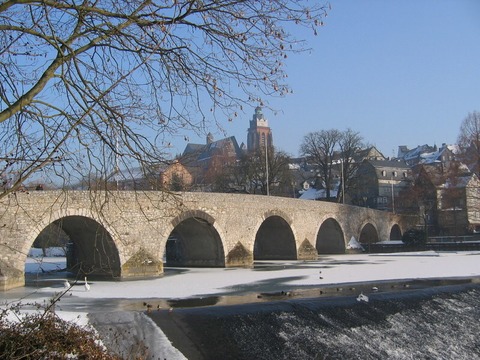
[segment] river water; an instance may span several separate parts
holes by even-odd
[[[152,310],[132,318],[130,313],[112,315],[107,313],[92,315],[91,321],[103,335],[119,343],[125,358],[141,353],[152,359],[264,359],[480,359],[480,284],[462,284],[393,292],[370,293],[362,301],[356,296],[314,297],[225,306],[214,306]],[[118,334],[108,325],[113,316],[119,317],[128,316],[121,321],[128,326],[122,330],[128,332],[120,342]],[[161,347],[165,342],[165,334],[180,353]],[[128,345],[128,337],[135,339],[132,344],[133,348]],[[138,347],[140,337],[143,348]]]

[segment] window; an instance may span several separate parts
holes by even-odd
[[[377,202],[379,204],[387,204],[388,202],[388,201],[387,197],[378,197]]]

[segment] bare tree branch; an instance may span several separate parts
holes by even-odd
[[[219,125],[219,118],[233,120],[245,104],[262,103],[271,95],[285,95],[291,91],[285,82],[284,63],[289,53],[305,50],[304,43],[289,35],[290,26],[304,26],[315,32],[327,10],[325,6],[300,0],[249,1],[245,0],[191,1],[133,0],[119,2],[111,0],[87,1],[20,0],[0,3],[0,141],[0,157],[7,159],[1,169],[2,175],[9,182],[0,197],[18,188],[27,179],[38,175],[39,170],[46,174],[58,174],[66,184],[93,172],[104,177],[111,172],[116,161],[128,166],[162,161],[172,137],[193,130],[203,132],[212,122]]]

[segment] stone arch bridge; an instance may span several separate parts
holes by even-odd
[[[67,269],[78,275],[103,276],[119,279],[158,276],[163,273],[163,266],[207,267],[225,267],[252,266],[254,260],[316,260],[319,254],[346,253],[349,240],[353,237],[365,244],[389,239],[398,239],[410,225],[408,219],[395,214],[340,204],[267,196],[237,194],[193,193],[170,194],[161,192],[99,191],[36,191],[28,193],[17,193],[0,200],[0,288],[4,290],[25,285],[24,271],[27,254],[34,241],[45,228],[53,225],[68,235]]]

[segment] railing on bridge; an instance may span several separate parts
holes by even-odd
[[[429,243],[433,244],[442,243],[454,243],[475,242],[480,242],[480,234],[476,234],[472,235],[452,236],[443,236],[429,237],[428,242]]]

